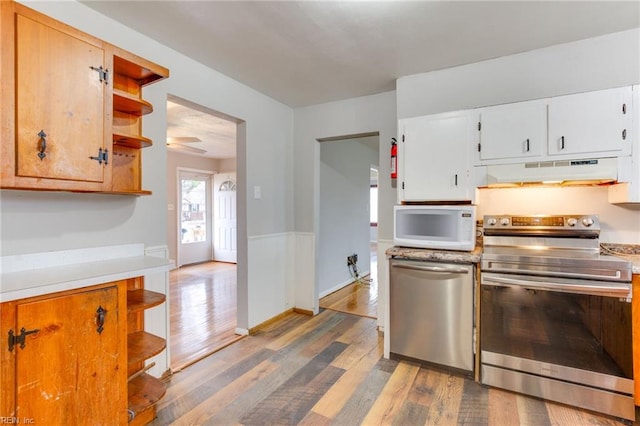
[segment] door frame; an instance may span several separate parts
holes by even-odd
[[[174,225],[176,228],[176,267],[180,267],[183,266],[181,259],[181,212],[182,202],[181,198],[182,194],[181,179],[181,172],[205,174],[209,175],[209,187],[211,206],[213,206],[213,176],[218,172],[211,170],[197,169],[178,166],[176,169],[176,206],[174,218]],[[212,208],[210,208],[208,212],[209,220],[211,224],[207,230],[207,237],[211,247],[210,247],[212,258],[213,256],[213,239],[212,229],[213,225]]]

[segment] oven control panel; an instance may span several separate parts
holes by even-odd
[[[510,233],[521,231],[537,231],[542,233],[546,232],[573,233],[579,234],[585,232],[590,233],[599,232],[600,228],[599,220],[597,215],[533,215],[529,216],[521,215],[506,215],[485,215],[483,219],[484,231],[490,235],[496,233],[491,230],[502,230]]]

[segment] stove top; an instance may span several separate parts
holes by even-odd
[[[611,255],[601,254],[599,242],[600,223],[597,215],[529,216],[500,215],[500,216],[484,216],[484,243],[482,259],[482,271],[545,276],[567,277],[596,280],[619,281],[631,282],[632,266],[629,261]]]
[[[486,215],[483,220],[484,234],[489,236],[494,235],[537,236],[543,235],[547,236],[585,238],[598,238],[601,229],[599,219],[597,215],[535,215],[531,216],[517,215]]]

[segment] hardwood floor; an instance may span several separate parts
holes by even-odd
[[[375,243],[371,243],[371,251],[370,274],[362,277],[360,281],[351,284],[322,298],[319,304],[320,308],[324,308],[371,318],[377,318],[378,283],[377,274],[377,247]]]
[[[405,361],[387,360],[382,357],[382,335],[376,330],[376,320],[331,310],[324,310],[314,317],[293,313],[261,329],[254,334],[206,358],[176,374],[169,380],[167,393],[158,406],[158,416],[153,425],[225,425],[229,424],[264,425],[356,425],[361,424],[440,425],[621,425],[630,423],[613,418],[496,389],[487,388],[469,379]]]
[[[171,368],[175,372],[224,347],[242,338],[235,334],[237,297],[236,296],[236,264],[208,262],[201,264],[187,266],[170,271],[170,296],[169,300],[171,344]]]
[[[377,295],[378,291],[377,280],[370,281],[369,276],[364,276],[362,282],[352,283],[343,288],[322,298],[319,305],[322,308],[363,316],[374,319],[377,318]]]

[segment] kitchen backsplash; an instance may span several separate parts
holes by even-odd
[[[484,215],[515,214],[529,215],[538,214],[597,214],[600,220],[601,226],[600,242],[620,244],[640,245],[640,206],[634,205],[619,206],[608,203],[607,196],[607,187],[588,186],[578,187],[536,187],[485,189],[479,190],[477,213],[477,218],[482,219]]]

